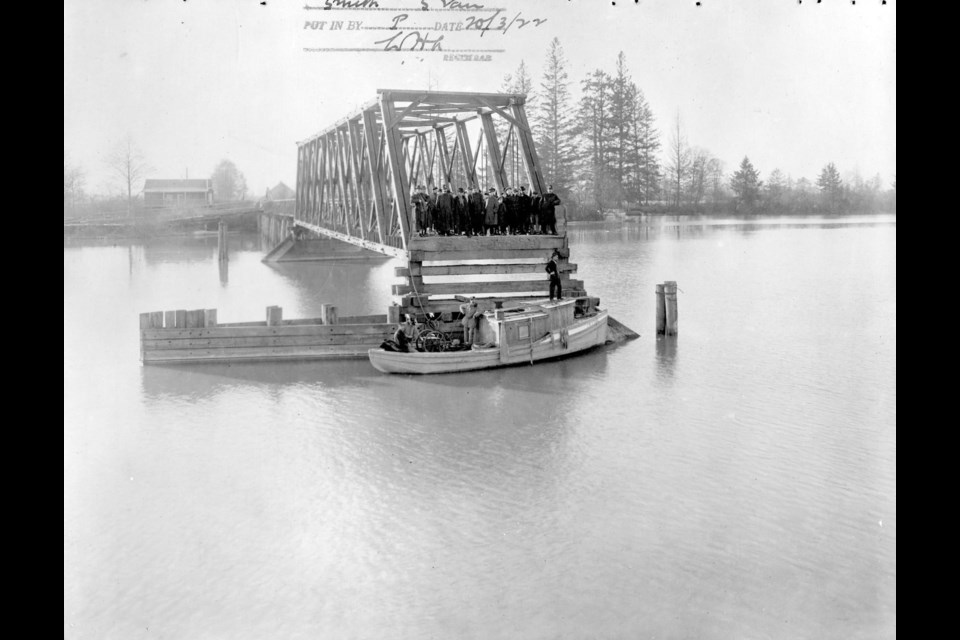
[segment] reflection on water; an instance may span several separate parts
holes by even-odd
[[[679,336],[656,336],[656,354],[657,374],[664,380],[672,380],[674,376],[674,371],[679,339]]]
[[[279,304],[286,318],[317,317],[322,303],[337,304],[340,315],[385,313],[396,262],[263,264],[255,239],[232,238],[228,279],[217,263],[215,237],[102,246],[64,246],[64,637],[398,637],[774,637],[871,638],[896,636],[896,225],[889,216],[874,221],[660,220],[570,227],[573,259],[590,293],[642,338],[556,362],[448,376],[389,376],[361,361],[140,367],[137,313],[154,309],[217,308],[221,322],[261,319],[266,305]],[[681,335],[656,337],[654,285],[665,280],[678,280]]]

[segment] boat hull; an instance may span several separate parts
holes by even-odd
[[[566,329],[554,331],[536,341],[455,352],[392,352],[377,348],[368,350],[370,362],[377,370],[386,373],[424,374],[453,373],[527,364],[574,355],[605,343],[607,335],[607,311],[602,311],[593,316],[576,322]]]

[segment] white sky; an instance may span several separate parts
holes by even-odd
[[[507,49],[489,62],[444,62],[438,53],[307,53],[302,48],[344,45],[368,46],[389,31],[337,32],[303,29],[306,20],[362,20],[369,25],[387,25],[393,13],[381,12],[304,11],[304,4],[324,5],[322,0],[159,0],[64,0],[64,149],[87,173],[87,191],[105,193],[113,182],[102,160],[122,136],[130,134],[147,157],[153,178],[208,177],[220,158],[230,158],[245,175],[253,196],[282,180],[293,187],[296,179],[296,144],[376,97],[378,87],[497,92],[504,76],[524,60],[537,83],[549,41],[558,36],[567,54],[573,96],[579,98],[579,80],[596,67],[612,73],[618,51],[624,51],[631,75],[651,104],[666,152],[670,128],[679,109],[687,142],[713,152],[731,172],[747,154],[764,179],[773,169],[814,180],[824,164],[834,161],[843,174],[857,169],[865,179],[879,173],[887,187],[896,175],[896,1],[804,0],[701,0],[700,8],[691,0],[524,0],[472,1],[507,9],[503,15],[547,19],[543,25],[502,33],[446,35],[445,48],[480,46]],[[474,13],[411,12],[410,24],[460,19]],[[379,0],[380,7],[419,7],[421,0]],[[423,0],[439,9],[443,0]]]

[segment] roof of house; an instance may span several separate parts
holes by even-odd
[[[144,192],[175,192],[179,193],[188,192],[204,192],[212,190],[212,180],[208,179],[146,179],[144,187]]]
[[[288,199],[295,196],[295,191],[281,181],[275,186],[273,188],[267,189],[266,196],[269,199]]]

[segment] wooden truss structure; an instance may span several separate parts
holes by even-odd
[[[421,237],[416,234],[413,195],[417,185],[494,188],[501,192],[511,184],[506,170],[508,154],[512,147],[524,172],[522,183],[542,194],[546,187],[525,110],[525,96],[519,94],[378,90],[378,97],[350,116],[298,144],[296,224],[314,232],[406,260],[409,264],[396,275],[408,278],[407,286],[394,286],[394,294],[405,297],[405,306],[439,295],[485,293],[492,290],[475,282],[468,285],[423,283],[422,275],[504,275],[505,264],[500,269],[473,264],[469,269],[446,269],[443,274],[424,273],[424,262],[535,259],[543,261],[554,247],[567,252],[565,232],[561,236]],[[558,230],[565,229],[562,207],[557,216]],[[576,269],[567,264],[565,274]],[[530,273],[528,268],[513,271]]]

